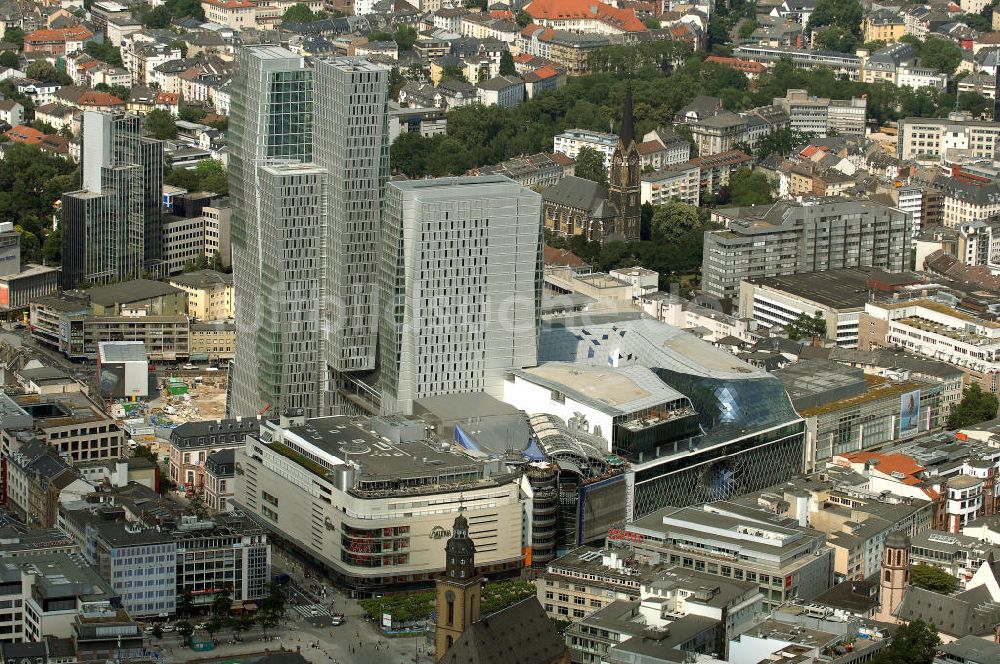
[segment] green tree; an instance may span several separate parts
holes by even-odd
[[[86,43],[84,49],[87,54],[114,66],[122,67],[121,53],[119,48],[110,43],[100,43],[91,41]]]
[[[464,69],[458,65],[450,64],[443,67],[441,73],[441,81],[453,80],[460,81],[466,81],[466,77]]]
[[[15,69],[19,66],[19,60],[17,55],[10,51],[3,51],[0,55],[0,66]]]
[[[185,586],[178,597],[176,611],[178,616],[189,617],[193,614],[194,608],[193,595],[190,588]]]
[[[176,138],[177,134],[177,128],[174,119],[169,111],[161,109],[155,109],[148,114],[143,123],[146,130],[155,138],[161,140]]]
[[[13,44],[21,51],[23,47],[24,36],[25,34],[23,30],[19,28],[8,28],[4,31],[2,41]]]
[[[199,106],[186,105],[179,108],[178,116],[180,120],[197,123],[201,121],[206,116],[206,110]]]
[[[25,75],[29,78],[44,82],[54,82],[64,86],[73,82],[65,72],[57,69],[50,63],[44,60],[37,60],[25,69]]]
[[[154,451],[147,446],[140,443],[137,447],[132,450],[132,456],[135,458],[143,458],[148,460],[155,465],[158,465],[159,461]]]
[[[977,383],[973,383],[964,389],[962,400],[957,404],[953,405],[948,420],[948,428],[955,429],[969,426],[993,419],[997,416],[998,402],[996,395],[983,391]]]
[[[954,591],[957,586],[957,579],[945,571],[938,567],[932,565],[922,564],[916,564],[911,567],[909,581],[912,585],[935,592],[944,594],[948,594]]]
[[[863,12],[862,4],[856,0],[818,0],[807,25],[810,30],[816,30],[828,26],[836,26],[860,36],[860,31]]]
[[[232,597],[231,586],[227,585],[223,590],[217,593],[213,599],[212,606],[212,611],[213,615],[222,620],[227,620],[230,616],[232,612]]]
[[[608,186],[608,174],[603,154],[594,148],[587,146],[580,149],[576,158],[576,162],[574,171],[576,176],[582,178],[594,181],[606,187]]]
[[[175,624],[175,629],[185,645],[190,645],[190,638],[194,631],[194,627],[189,621],[181,621]]]
[[[984,117],[988,114],[991,114],[993,109],[993,100],[986,97],[980,93],[972,92],[963,92],[958,95],[957,103],[959,110],[967,111],[974,117]]]
[[[504,50],[501,56],[499,68],[499,74],[506,76],[513,76],[517,75],[517,72],[513,58],[509,50]]]
[[[756,147],[756,155],[760,160],[772,154],[784,156],[789,154],[797,147],[808,141],[809,135],[799,131],[788,128],[781,128],[770,133],[758,139]]]
[[[950,75],[954,74],[957,67],[961,62],[963,57],[961,48],[950,40],[938,37],[928,37],[919,48],[920,62],[925,66],[933,68]]]
[[[853,53],[856,49],[860,39],[851,31],[838,25],[832,25],[818,32],[817,37],[817,44],[821,47],[833,51],[844,53]]]
[[[224,626],[224,622],[219,618],[214,616],[205,622],[205,628],[209,635],[210,639],[214,640],[215,636]]]
[[[654,30],[662,28],[659,19],[651,17],[644,20],[644,25],[649,29]]]
[[[307,23],[313,22],[315,18],[313,13],[308,6],[302,3],[296,3],[287,9],[282,18],[282,24]]]
[[[728,189],[729,193],[729,203],[734,206],[742,207],[759,204],[773,203],[773,185],[763,173],[745,168],[740,168],[731,177]]]
[[[15,230],[20,231],[20,250],[22,262],[31,263],[36,263],[40,261],[41,253],[41,243],[37,235],[20,225],[15,225]]]
[[[533,23],[533,17],[527,12],[522,9],[518,11],[515,15],[515,19],[518,25],[523,28]]]
[[[160,623],[156,623],[153,627],[152,631],[152,635],[158,642],[163,636],[163,627]]]
[[[970,14],[966,13],[957,17],[957,20],[965,24],[972,29],[978,32],[989,32],[993,30],[992,23],[990,19],[985,16],[978,14]]]
[[[230,626],[235,636],[236,640],[241,640],[241,634],[252,629],[254,622],[254,617],[250,614],[243,612],[238,617],[231,619]]]
[[[940,641],[937,631],[933,625],[918,620],[899,626],[894,634],[890,645],[870,660],[871,664],[931,664],[935,659],[936,649]]]
[[[416,29],[411,26],[401,24],[396,27],[393,37],[399,50],[406,51],[411,50],[418,36]]]
[[[826,335],[826,321],[824,315],[820,312],[816,312],[813,316],[809,316],[807,313],[803,312],[793,321],[786,326],[786,332],[791,340],[796,341],[804,339],[809,340],[817,336],[823,339]]]
[[[678,201],[671,201],[662,205],[654,207],[651,223],[651,238],[653,242],[661,244],[669,244],[677,242],[691,231],[697,230],[702,227],[702,221],[698,208]]]
[[[41,249],[41,254],[44,264],[50,266],[56,266],[61,264],[61,230],[58,228],[46,236]]]
[[[39,120],[35,120],[30,123],[31,127],[47,135],[54,135],[58,133],[56,129],[51,125],[45,122]]]

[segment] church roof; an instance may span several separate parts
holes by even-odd
[[[627,147],[635,139],[632,92],[631,82],[628,82],[626,89],[623,111],[623,117],[621,129],[619,137],[622,145]]]
[[[607,193],[604,187],[597,182],[573,176],[567,176],[551,187],[545,189],[542,193],[543,201],[588,211],[594,218],[604,218],[616,216],[617,212],[607,199]]]
[[[557,661],[566,651],[566,645],[535,596],[529,598],[482,618],[467,628],[439,662],[443,664],[495,664],[499,662],[517,662],[521,664],[547,664]]]
[[[953,595],[943,595],[911,585],[907,587],[901,603],[895,612],[896,617],[908,622],[922,620],[935,626],[939,632],[955,637],[970,635],[982,636],[993,635],[995,626],[1000,623],[1000,604],[993,602],[988,589],[982,586]]]

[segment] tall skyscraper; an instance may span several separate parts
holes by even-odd
[[[413,399],[481,390],[501,398],[506,370],[536,365],[538,324],[541,290],[541,196],[500,175],[389,182],[383,216],[380,286],[383,313],[379,330],[381,411],[411,413]]]
[[[388,69],[362,59],[340,57],[316,61],[315,75],[315,163],[329,172],[330,221],[326,244],[329,286],[329,304],[327,308],[328,362],[335,384],[342,373],[374,370],[379,311],[377,271],[380,211],[389,171],[388,104]]]
[[[641,160],[635,138],[631,84],[626,89],[623,112],[623,119],[618,142],[612,156],[610,172],[608,198],[617,210],[618,214],[615,220],[615,234],[626,241],[636,241],[640,239],[641,214],[640,192],[641,186]]]
[[[141,135],[141,117],[88,111],[83,115],[82,154],[83,189],[62,196],[62,287],[71,288],[84,281],[101,283],[140,276],[144,270],[156,273],[162,256],[162,213],[163,151],[161,142]]]
[[[320,260],[327,224],[327,172],[310,164],[279,164],[259,167],[260,259],[261,278],[257,292],[260,311],[257,333],[258,365],[260,400],[268,399],[279,412],[300,408],[309,416],[321,413],[325,368],[322,337],[320,328],[321,304],[325,298],[324,262]]]
[[[252,46],[239,50],[232,93],[229,174],[232,209],[231,232],[235,291],[237,350],[232,372],[229,408],[232,415],[254,415],[267,406],[279,412],[299,402],[286,380],[296,383],[295,395],[310,390],[321,393],[319,384],[305,384],[310,377],[291,376],[278,368],[296,343],[302,322],[320,318],[321,302],[319,287],[310,282],[317,277],[311,268],[321,266],[322,242],[313,237],[316,223],[326,224],[313,205],[325,192],[314,169],[291,175],[277,166],[311,163],[313,150],[313,71],[306,68],[303,58],[276,46]],[[305,303],[298,299],[300,293],[316,291],[317,297]],[[288,308],[294,300],[307,309],[292,315]],[[307,283],[295,284],[299,267]],[[278,290],[286,285],[290,288],[286,301]],[[269,187],[288,186],[284,193],[269,191]]]

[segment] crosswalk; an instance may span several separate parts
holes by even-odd
[[[329,609],[319,604],[308,604],[304,605],[295,605],[293,609],[305,618],[318,617],[330,617],[331,613]]]

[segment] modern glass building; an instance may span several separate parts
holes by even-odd
[[[279,46],[252,46],[238,50],[231,105],[229,178],[232,209],[231,233],[235,291],[237,351],[230,379],[231,389],[227,407],[231,415],[254,415],[267,406],[279,412],[295,403],[305,403],[304,391],[320,392],[319,378],[311,372],[296,377],[281,367],[290,352],[305,353],[296,345],[301,324],[319,320],[320,303],[313,266],[321,263],[321,247],[314,227],[325,212],[313,207],[326,194],[314,171],[287,176],[301,178],[300,184],[290,184],[284,193],[270,189],[286,183],[278,165],[311,163],[313,152],[313,72],[305,67],[304,59]],[[291,284],[285,301],[278,290],[301,268],[310,284]],[[306,309],[293,314],[287,310],[293,300]],[[319,398],[309,401],[310,414],[316,414]],[[317,293],[315,299],[301,301],[302,293]]]
[[[326,238],[326,250],[329,302],[326,308],[327,358],[334,388],[345,380],[344,373],[369,371],[375,368],[379,310],[377,273],[381,207],[389,171],[388,105],[389,69],[362,59],[340,57],[317,60],[315,72],[315,132],[314,155],[316,164],[329,172],[330,221]],[[334,392],[333,403],[339,401]]]
[[[412,412],[412,400],[439,395],[482,391],[501,399],[506,371],[535,365],[540,298],[541,196],[501,175],[389,182],[382,231],[381,295],[384,311],[379,330],[381,412]]]
[[[162,215],[163,155],[162,142],[141,135],[141,117],[88,111],[83,116],[83,142],[82,159],[83,189],[64,194],[62,200],[63,219],[62,224],[62,288],[72,288],[83,282],[102,283],[139,277],[145,271],[157,273],[162,256]]]
[[[646,429],[656,435],[655,440],[626,431],[617,436],[631,445],[616,450],[631,463],[626,477],[628,521],[668,506],[683,506],[731,498],[784,481],[802,471],[806,428],[777,378],[680,329],[662,322],[611,315],[591,315],[585,321],[575,317],[548,320],[542,330],[538,361],[576,362],[582,365],[624,367],[635,365],[647,367],[673,389],[687,397],[699,416],[694,426]]]

